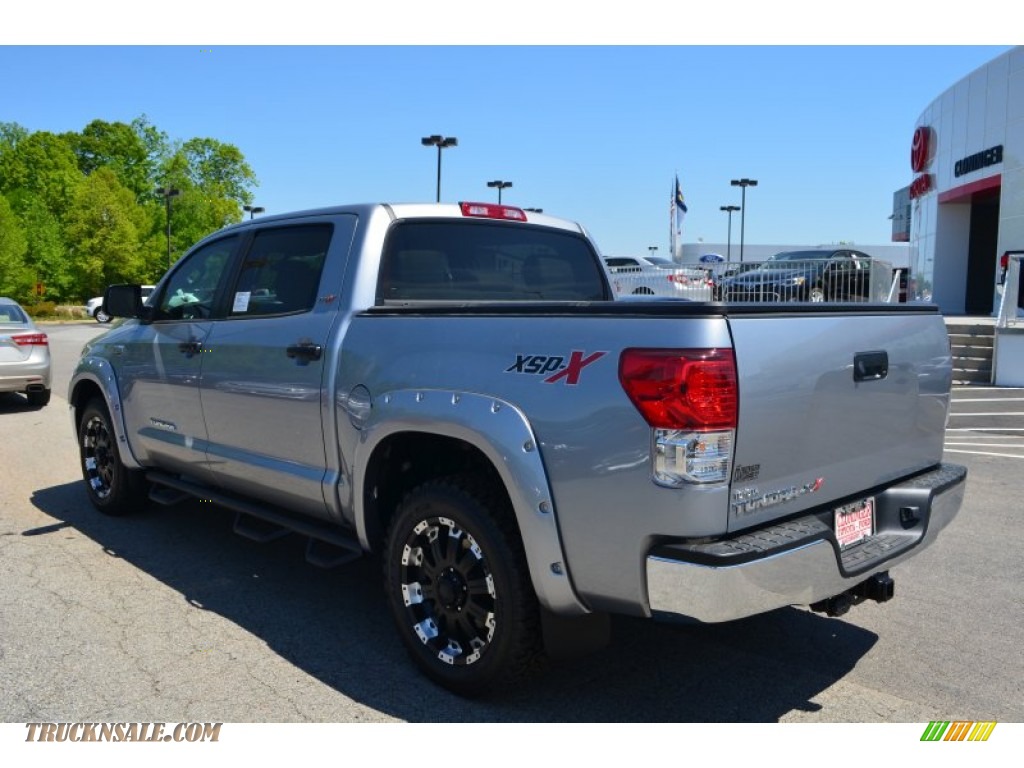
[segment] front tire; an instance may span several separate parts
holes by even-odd
[[[138,511],[146,502],[148,489],[144,476],[140,471],[130,469],[122,463],[116,442],[116,436],[110,416],[104,403],[97,398],[87,402],[79,421],[78,436],[81,469],[90,501],[102,513],[113,516],[121,516]]]
[[[385,582],[387,597],[403,643],[420,670],[433,681],[459,695],[475,696],[521,676],[542,657],[539,607],[531,584],[522,545],[508,502],[491,488],[466,477],[429,481],[410,492],[399,507],[388,532],[385,554]]]
[[[96,310],[94,316],[95,320],[99,323],[103,323],[103,324],[111,322],[112,316],[108,315],[102,308]]]

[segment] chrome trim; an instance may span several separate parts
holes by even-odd
[[[966,483],[962,482],[933,497],[927,529],[917,544],[866,572],[849,579],[840,573],[835,552],[830,542],[821,540],[775,555],[738,565],[722,567],[709,566],[649,556],[646,563],[648,599],[651,614],[665,618],[678,617],[709,623],[729,621],[792,605],[805,605],[837,595],[855,586],[873,574],[886,570],[906,560],[930,545],[955,516],[962,503]]]

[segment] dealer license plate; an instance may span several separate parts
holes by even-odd
[[[834,528],[836,537],[841,548],[845,549],[874,534],[874,499],[870,497],[835,509],[834,514]]]

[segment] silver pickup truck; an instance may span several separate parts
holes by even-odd
[[[467,696],[508,683],[547,655],[602,642],[610,613],[717,623],[796,604],[837,615],[861,600],[893,597],[890,568],[925,548],[959,511],[966,469],[942,461],[951,385],[951,358],[944,323],[934,307],[909,305],[734,305],[676,300],[615,300],[597,250],[579,224],[506,206],[466,203],[343,206],[247,221],[209,236],[180,259],[143,305],[139,286],[110,286],[105,311],[123,320],[85,348],[68,393],[88,496],[100,511],[114,516],[197,497],[236,511],[236,531],[261,541],[294,531],[308,538],[308,560],[327,567],[376,551],[383,560],[385,591],[401,638],[419,669],[439,684]]]

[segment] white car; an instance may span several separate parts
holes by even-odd
[[[614,292],[618,295],[649,295],[686,298],[696,300],[712,300],[713,283],[706,269],[698,266],[682,266],[666,257],[649,256],[645,257],[605,257],[604,262],[608,269]]]
[[[20,305],[12,299],[0,296],[0,393],[17,392],[25,394],[30,406],[38,408],[47,405],[51,396],[51,359],[47,334],[40,331]]]
[[[109,323],[113,318],[103,310],[103,295],[89,300],[86,305],[86,310],[90,317],[101,323]],[[141,293],[144,303],[155,288],[155,286],[149,285],[143,285]]]

